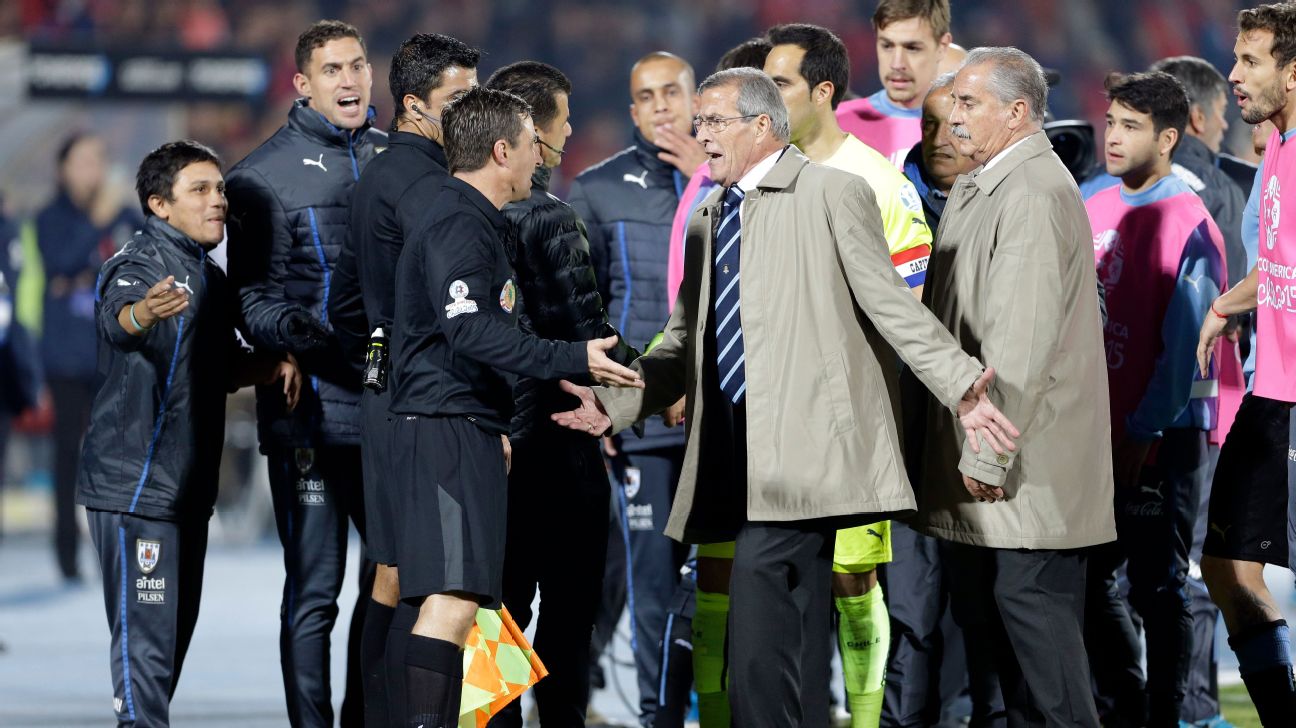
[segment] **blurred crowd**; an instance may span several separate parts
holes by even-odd
[[[577,171],[623,147],[631,133],[623,75],[635,59],[654,49],[668,48],[701,69],[712,69],[721,51],[776,24],[793,20],[830,26],[846,43],[853,59],[852,90],[863,95],[876,86],[870,4],[835,0],[668,0],[664,3],[639,3],[626,0],[452,1],[421,3],[397,0],[291,0],[271,4],[244,0],[17,0],[0,6],[0,38],[16,37],[35,43],[247,51],[262,55],[272,63],[272,84],[260,106],[195,104],[188,107],[185,136],[208,142],[226,159],[240,159],[279,126],[292,98],[292,48],[299,28],[320,17],[337,17],[359,26],[365,34],[377,80],[386,78],[391,54],[412,29],[445,32],[485,51],[481,69],[486,73],[514,58],[536,58],[561,67],[572,80],[573,135],[564,167]],[[1015,0],[962,0],[954,5],[953,36],[961,46],[1014,45],[1033,53],[1043,65],[1061,72],[1063,80],[1049,101],[1057,118],[1084,118],[1097,123],[1105,112],[1102,81],[1111,69],[1145,68],[1154,59],[1184,54],[1198,55],[1222,69],[1231,65],[1234,15],[1246,4],[1238,0],[1115,0],[1019,2]],[[379,119],[391,119],[392,100],[376,89],[374,99]],[[1250,145],[1241,128],[1228,146],[1240,151]],[[566,192],[566,181],[555,180],[556,192]],[[13,182],[0,177],[0,189]]]

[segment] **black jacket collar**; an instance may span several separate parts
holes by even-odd
[[[1178,147],[1173,154],[1174,161],[1190,168],[1215,167],[1215,155],[1199,138],[1184,134],[1181,139]]]
[[[533,191],[547,192],[548,191],[552,175],[552,169],[542,164],[538,166],[532,176],[532,187]]]
[[[407,132],[396,131],[389,134],[388,139],[388,146],[408,146],[428,156],[439,166],[444,169],[448,169],[448,162],[442,145],[431,139],[418,134]]]
[[[676,171],[673,166],[661,160],[658,156],[663,150],[646,139],[636,127],[634,132],[635,152],[636,157],[645,168],[654,174],[661,173],[672,173]]]
[[[144,231],[155,240],[169,242],[183,254],[194,259],[202,259],[207,251],[197,242],[157,216],[151,215],[145,219]]]
[[[505,237],[510,225],[502,212],[498,209],[479,191],[471,185],[451,175],[447,180],[445,186],[457,191],[478,210],[480,214],[490,222],[499,232],[501,237]]]
[[[349,140],[354,141],[371,128],[376,112],[372,106],[368,109],[366,121],[362,126],[349,132],[330,123],[321,113],[309,106],[308,99],[300,98],[294,102],[289,114],[288,126],[322,144],[346,147]]]

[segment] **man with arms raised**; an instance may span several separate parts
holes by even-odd
[[[850,63],[844,44],[828,29],[804,23],[772,27],[766,35],[772,47],[763,67],[779,89],[789,115],[791,142],[811,160],[863,177],[873,189],[889,251],[898,274],[920,297],[931,241],[916,192],[904,176],[881,155],[839,128],[833,109],[846,92]],[[876,572],[877,565],[891,560],[890,522],[883,521],[840,531],[835,538],[833,588],[840,619],[839,635],[846,689],[854,726],[876,725],[881,710],[883,679],[889,644],[889,620]],[[724,643],[729,571],[733,548],[710,544],[700,547],[697,613],[704,627],[695,633],[704,642],[714,643],[695,646],[695,680],[702,684],[717,684],[724,665],[699,657],[718,653]],[[715,627],[706,630],[707,621],[714,621]],[[699,690],[699,703],[706,693]]]
[[[814,164],[791,145],[787,110],[775,84],[759,70],[740,68],[713,74],[699,89],[698,137],[711,157],[711,176],[719,186],[693,215],[686,244],[686,277],[660,345],[634,363],[644,377],[645,389],[596,391],[564,385],[581,396],[581,408],[554,416],[562,424],[602,434],[661,411],[686,394],[687,455],[667,534],[681,540],[708,544],[736,538],[730,588],[731,608],[728,650],[729,697],[733,724],[751,728],[828,724],[828,647],[832,546],[837,528],[866,524],[911,511],[914,503],[902,463],[893,408],[897,351],[950,408],[957,408],[968,432],[995,430],[994,450],[1010,447],[1014,429],[982,393],[994,374],[960,351],[894,272],[872,188],[859,176]],[[821,374],[787,377],[789,371]]]

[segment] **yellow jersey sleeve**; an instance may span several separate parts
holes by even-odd
[[[898,274],[913,288],[923,285],[932,245],[932,233],[926,221],[919,195],[909,179],[883,156],[853,136],[849,136],[843,146],[823,164],[864,177],[874,191],[891,257]]]

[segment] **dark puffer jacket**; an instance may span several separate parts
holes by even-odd
[[[1218,166],[1216,155],[1199,139],[1189,135],[1184,135],[1173,155],[1174,171],[1201,199],[1220,230],[1224,239],[1229,285],[1235,285],[1247,276],[1246,253],[1241,238],[1241,221],[1249,190],[1244,190],[1225,172]]]
[[[551,170],[540,166],[533,176],[531,195],[527,200],[506,205],[502,212],[514,227],[510,255],[521,292],[523,327],[541,338],[576,342],[619,335],[609,321],[591,262],[585,226],[570,206],[548,192]],[[574,408],[577,403],[573,397],[562,392],[557,383],[522,377],[514,387],[515,403],[510,438],[518,443],[543,432],[555,433],[560,429],[548,418],[552,413]],[[609,354],[615,361],[627,365],[640,354],[623,340]]]
[[[224,439],[225,399],[244,356],[234,335],[238,301],[225,276],[199,244],[157,217],[150,217],[125,247],[102,266],[96,288],[95,322],[98,333],[100,387],[95,398],[81,457],[77,501],[84,506],[166,520],[210,516],[217,493],[217,476]],[[158,323],[141,337],[126,333],[117,318],[122,308],[145,298],[148,289],[169,275],[189,289],[189,306],[180,314]]]
[[[309,382],[295,411],[288,414],[281,388],[267,385],[257,388],[258,427],[262,448],[358,444],[360,387],[335,335],[322,352],[297,352],[281,331],[281,323],[289,313],[303,308],[327,326],[330,277],[347,236],[351,195],[361,170],[386,144],[386,134],[371,127],[370,122],[352,132],[335,127],[303,100],[296,101],[290,112],[288,123],[233,168],[226,177],[230,211],[228,228],[230,275],[240,292],[244,335],[258,349],[295,353]]]
[[[661,149],[646,141],[637,130],[634,145],[584,171],[574,179],[570,199],[571,205],[586,224],[591,255],[601,294],[612,323],[631,345],[645,349],[669,318],[667,275],[671,226],[687,179],[672,166],[656,158]],[[646,423],[644,439],[623,438],[623,450],[632,451],[684,446],[684,429],[667,429],[656,416]]]

